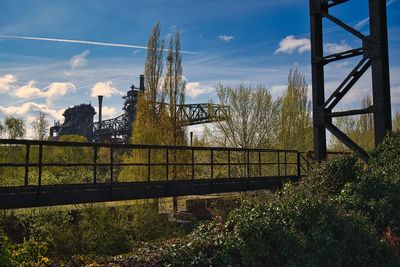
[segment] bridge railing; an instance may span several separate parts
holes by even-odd
[[[27,187],[49,185],[104,184],[113,184],[131,182],[155,182],[177,180],[193,180],[208,179],[212,180],[229,179],[297,179],[309,173],[310,167],[306,159],[300,152],[293,150],[261,149],[251,149],[215,147],[164,146],[154,145],[119,144],[82,142],[40,141],[1,139],[0,144],[0,187]]]

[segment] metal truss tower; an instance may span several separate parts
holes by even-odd
[[[388,51],[386,5],[386,0],[369,0],[369,14],[370,34],[367,36],[330,14],[329,10],[350,0],[310,0],[310,21],[311,43],[312,83],[313,118],[315,160],[320,161],[326,159],[326,128],[355,153],[367,162],[368,158],[367,152],[358,145],[332,123],[332,118],[346,116],[373,113],[375,138],[375,145],[381,143],[387,132],[392,130],[391,112],[389,70]],[[337,112],[332,110],[366,71],[371,66],[373,104],[369,107],[362,109]],[[335,54],[324,56],[323,29],[323,18],[329,20],[361,40],[362,48],[353,49]],[[358,56],[363,57],[332,94],[326,100],[324,86],[324,66],[332,62]]]

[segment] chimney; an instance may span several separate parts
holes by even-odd
[[[145,87],[144,86],[144,75],[140,75],[140,85],[139,89],[142,91],[144,91]]]
[[[98,119],[99,119],[100,128],[101,128],[102,118],[102,105],[103,97],[102,95],[98,95],[99,108],[98,112],[99,111]]]

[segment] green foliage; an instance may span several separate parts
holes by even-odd
[[[7,237],[0,233],[0,266],[5,267],[45,267],[50,265],[50,261],[47,256],[47,244],[33,240],[27,241],[21,244],[14,245],[10,243]]]
[[[311,177],[306,178],[308,183],[315,183],[319,189],[327,193],[332,194],[338,194],[344,187],[348,183],[357,181],[362,173],[362,167],[359,163],[357,157],[353,156],[342,156],[330,161],[324,163],[312,173]]]
[[[371,157],[371,172],[364,170],[355,157],[341,157],[320,166],[312,176],[297,184],[288,184],[281,190],[264,198],[251,198],[240,207],[231,213],[227,222],[206,224],[200,227],[187,238],[163,253],[166,262],[174,266],[187,266],[191,265],[206,266],[333,266],[399,266],[400,260],[396,243],[400,234],[400,186],[398,178],[398,166],[396,160],[398,146],[398,135],[392,135],[385,140],[383,144],[374,151]]]
[[[389,135],[382,143],[370,153],[369,165],[372,171],[380,175],[398,179],[400,178],[400,161],[397,159],[400,154],[400,133],[394,132]]]
[[[46,243],[38,242],[34,240],[30,240],[18,245],[16,245],[12,254],[13,260],[16,264],[16,266],[23,267],[43,267],[50,266],[50,261],[47,255],[48,248]]]
[[[25,123],[23,119],[10,116],[11,117],[6,117],[4,122],[5,130],[9,139],[13,139],[22,138],[25,136],[26,132]]]
[[[302,151],[310,150],[312,146],[312,125],[311,112],[310,108],[311,104],[307,96],[308,87],[304,75],[296,68],[290,70],[288,77],[288,86],[279,101],[281,102],[279,113],[279,125],[277,130],[278,140],[277,147],[284,149],[296,149]]]
[[[359,116],[353,116],[339,117],[335,118],[335,124],[354,141],[361,147],[367,151],[369,151],[374,148],[374,132],[373,117],[372,113],[368,114],[362,114]],[[330,148],[334,151],[349,151],[349,149],[340,141],[335,137],[333,135],[330,144]],[[369,108],[372,104],[372,96],[368,96],[362,99],[361,104],[362,108]]]
[[[115,255],[127,252],[139,243],[182,235],[183,231],[176,225],[168,221],[167,217],[159,214],[157,207],[153,202],[149,201],[141,204],[111,207],[103,205],[86,205],[77,209],[41,208],[28,210],[20,214],[6,213],[1,217],[0,225],[7,234],[13,236],[13,228],[20,224],[23,229],[23,239],[28,240],[24,242],[19,238],[14,238],[14,242],[20,242],[12,252],[19,255],[18,261],[45,262],[45,255],[49,255],[53,259],[68,260],[75,255],[84,255],[92,257]]]
[[[398,182],[372,174],[366,175],[359,182],[347,184],[342,192],[337,197],[338,204],[347,210],[354,210],[359,211],[365,214],[373,227],[377,232],[382,233],[389,229],[399,236],[400,232],[400,215],[399,211],[400,203],[400,185]]]
[[[291,185],[286,186],[280,193],[266,203],[252,204],[245,204],[231,214],[229,220],[224,224],[210,224],[201,227],[188,237],[188,241],[178,244],[167,253],[166,261],[174,266],[187,266],[191,265],[206,266],[320,266],[324,265],[333,266],[360,266],[364,265],[373,266],[395,266],[400,263],[399,259],[394,255],[386,243],[382,243],[373,233],[364,217],[354,213],[349,213],[337,208],[334,202],[319,197],[312,192],[310,185],[305,183],[299,186]]]
[[[393,130],[399,132],[400,130],[400,111],[396,112],[395,117],[394,115],[392,122],[393,120]]]
[[[0,232],[0,266],[9,267],[16,266],[13,264],[12,257],[12,249],[7,237]]]

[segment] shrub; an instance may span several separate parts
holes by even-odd
[[[400,169],[400,162],[398,158],[400,154],[400,132],[395,132],[397,133],[392,133],[385,138],[383,142],[370,153],[369,165],[372,171],[378,174],[383,175],[387,177],[391,177],[391,179],[395,179],[395,178],[399,179]]]
[[[11,246],[9,242],[7,237],[0,233],[0,266],[6,266],[4,267],[11,266],[9,267],[14,266],[14,265],[11,259]]]
[[[211,224],[200,228],[191,235],[186,243],[176,246],[169,254],[167,261],[173,265],[183,266],[195,264],[204,266],[209,265],[266,266],[320,266],[324,265],[341,266],[361,265],[376,266],[395,266],[400,264],[399,260],[386,243],[380,241],[369,226],[364,217],[354,212],[347,212],[337,207],[334,202],[316,197],[310,197],[309,186],[303,186],[287,185],[282,192],[269,202],[261,205],[246,204],[232,213],[226,224]]]
[[[337,198],[339,204],[347,210],[354,210],[362,212],[366,215],[377,232],[382,233],[389,228],[396,234],[400,234],[400,214],[399,210],[400,204],[400,185],[399,183],[388,178],[382,177],[375,174],[365,174],[361,181],[357,183],[352,183],[348,184]]]
[[[305,182],[309,183],[313,183],[314,185],[319,191],[330,194],[336,194],[340,192],[344,187],[348,183],[357,181],[362,173],[362,167],[359,163],[357,157],[345,155],[334,159],[330,161],[324,163],[315,170],[312,174],[310,178],[306,178]]]

